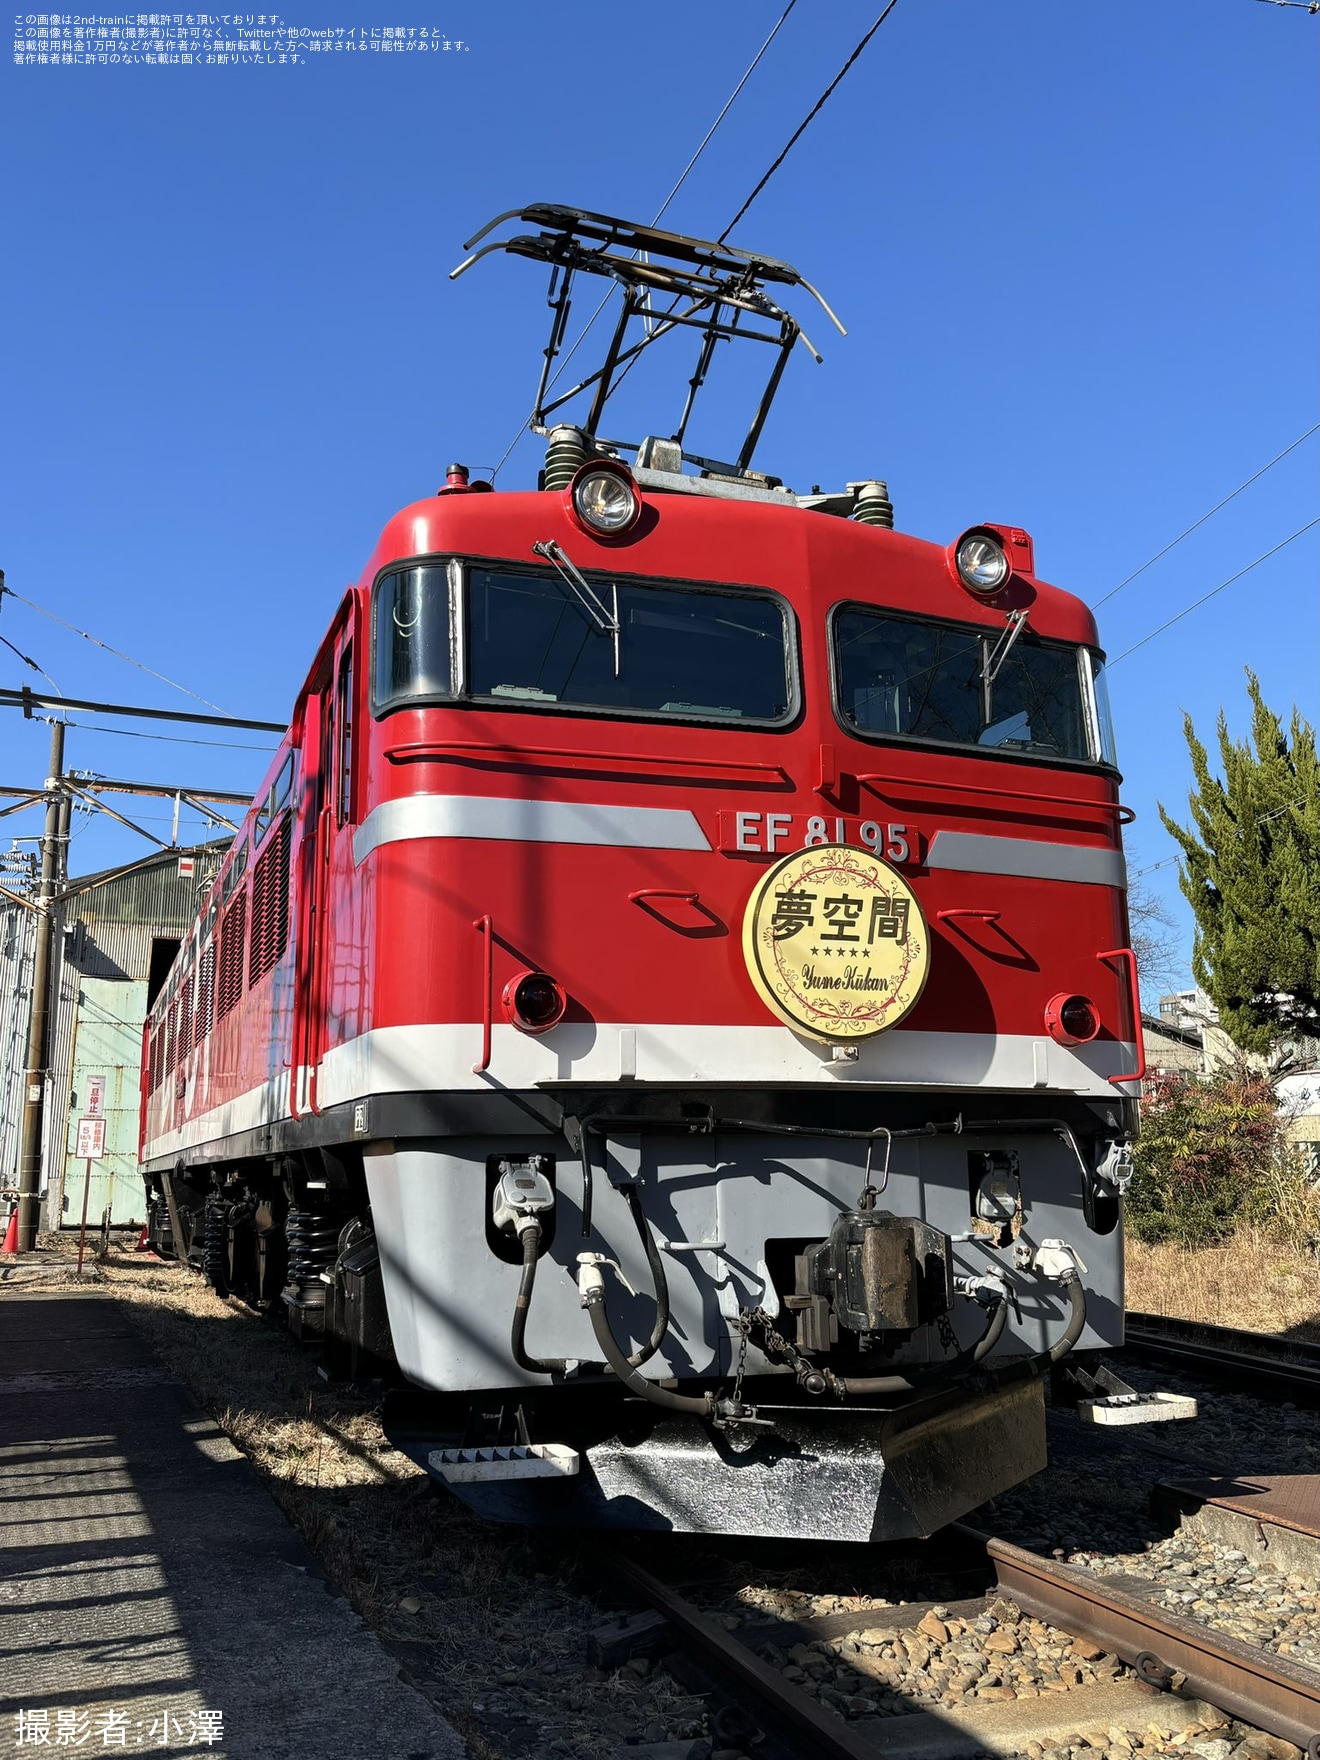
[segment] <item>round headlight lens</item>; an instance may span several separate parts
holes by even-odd
[[[1010,565],[1004,550],[994,537],[986,533],[972,533],[960,539],[956,551],[956,566],[963,584],[971,591],[980,595],[991,595],[1004,586],[1010,573]]]
[[[547,1031],[558,1023],[566,1009],[566,997],[562,988],[554,978],[542,972],[524,972],[506,987],[502,998],[506,1014],[513,1024],[524,1032],[535,1034]]]
[[[603,469],[589,469],[580,475],[574,485],[572,495],[574,511],[582,522],[592,529],[607,535],[618,535],[627,531],[636,521],[640,512],[640,503],[631,482],[621,473]]]

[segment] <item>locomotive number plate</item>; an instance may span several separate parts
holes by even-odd
[[[866,849],[894,865],[920,865],[924,858],[923,835],[908,823],[888,823],[833,814],[819,815],[770,811],[721,810],[719,814],[718,846],[721,851],[742,854],[780,856],[795,850],[831,844],[847,844]]]

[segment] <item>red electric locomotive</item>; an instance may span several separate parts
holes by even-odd
[[[1141,1052],[1134,962],[1128,946],[1118,782],[1093,622],[1080,600],[1040,579],[1025,531],[986,523],[940,545],[896,532],[884,483],[797,495],[749,464],[772,394],[801,330],[777,301],[802,278],[773,259],[569,209],[533,207],[503,249],[550,264],[553,329],[534,424],[549,437],[541,489],[505,494],[454,466],[440,492],[393,517],[316,654],[284,742],[148,1021],[141,1154],[157,1241],[306,1336],[395,1363],[414,1390],[393,1395],[388,1421],[436,1477],[493,1517],[866,1539],[924,1535],[1044,1464],[1043,1377],[1068,1352],[1122,1342],[1121,1193],[1129,1176]],[[625,446],[599,434],[606,400],[640,352],[687,326],[699,336],[695,392],[721,338],[763,340],[775,350],[769,384],[738,459],[726,464],[684,450],[691,397],[676,435]],[[623,310],[601,370],[552,403],[549,376],[581,271],[623,283]],[[551,423],[567,397],[591,395],[585,420]]]

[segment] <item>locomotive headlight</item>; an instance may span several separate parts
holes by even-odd
[[[572,509],[579,523],[594,533],[611,537],[624,535],[636,524],[641,512],[640,500],[626,467],[612,461],[592,461],[578,471],[570,485],[569,496]]]
[[[1046,1030],[1055,1041],[1066,1046],[1090,1042],[1096,1037],[1100,1029],[1100,1018],[1095,1004],[1085,997],[1077,994],[1059,993],[1048,1004],[1045,1013]]]
[[[976,596],[989,597],[999,591],[1006,583],[1011,572],[1011,564],[996,535],[981,529],[972,529],[959,538],[953,548],[954,569],[961,584]]]
[[[502,994],[502,1007],[507,1018],[518,1030],[533,1035],[544,1033],[556,1025],[564,1015],[567,1000],[563,988],[554,978],[543,972],[524,970],[509,981]]]

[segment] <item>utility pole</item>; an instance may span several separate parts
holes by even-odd
[[[25,1097],[19,1149],[19,1200],[17,1249],[20,1254],[34,1249],[37,1231],[42,1155],[42,1134],[50,1036],[50,1002],[54,907],[51,899],[58,889],[65,862],[61,832],[68,823],[63,786],[64,722],[56,720],[52,726],[50,773],[46,781],[46,815],[41,847],[41,867],[36,899],[38,909],[33,966],[32,997],[25,1074]]]

